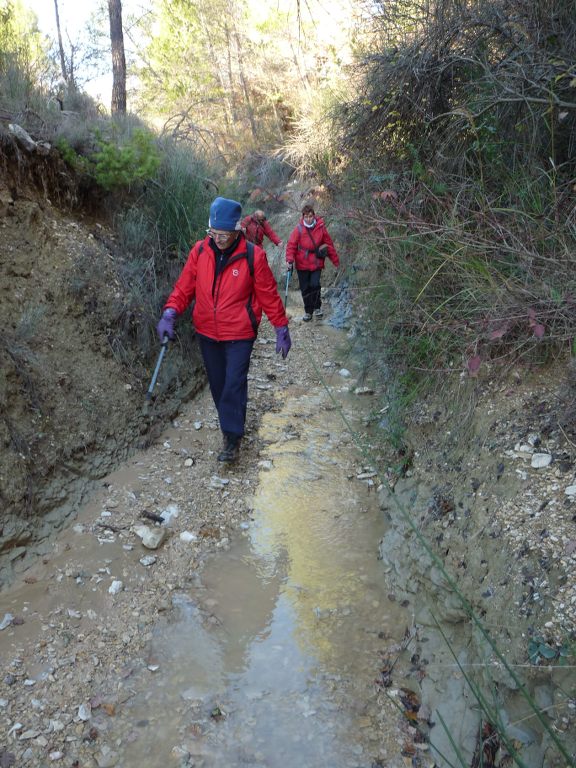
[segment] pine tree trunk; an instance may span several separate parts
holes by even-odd
[[[62,77],[65,83],[69,82],[68,81],[68,76],[63,45],[60,23],[58,0],[54,0],[55,11],[55,15],[57,31]]]
[[[111,108],[112,114],[125,114],[127,105],[126,90],[126,66],[122,22],[122,11],[121,0],[108,0],[110,27],[110,34],[112,57],[113,83],[112,89]]]

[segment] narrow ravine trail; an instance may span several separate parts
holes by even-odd
[[[385,528],[371,471],[350,433],[349,426],[363,439],[371,408],[370,395],[355,393],[357,363],[345,353],[346,335],[324,323],[292,324],[294,345],[286,362],[274,355],[271,330],[264,323],[251,368],[248,432],[238,465],[225,470],[214,460],[221,438],[208,392],[186,405],[153,446],[137,454],[107,477],[67,530],[47,545],[44,560],[28,564],[17,583],[0,597],[0,613],[15,618],[0,634],[0,651],[5,672],[0,689],[0,724],[5,751],[18,765],[117,766],[319,766],[403,765],[401,715],[376,686],[383,652],[398,651],[412,618],[388,592],[377,549]],[[156,550],[143,547],[141,525],[166,536]],[[163,516],[164,524],[154,524],[149,515]]]

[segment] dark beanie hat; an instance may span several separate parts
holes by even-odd
[[[242,210],[241,204],[233,200],[220,197],[217,197],[210,206],[209,227],[224,231],[234,231],[240,229]]]

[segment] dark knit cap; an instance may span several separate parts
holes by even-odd
[[[211,203],[209,219],[209,227],[217,230],[228,231],[234,231],[241,228],[241,221],[242,209],[241,204],[234,200],[218,197]]]

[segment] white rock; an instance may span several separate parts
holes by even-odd
[[[351,376],[351,372],[347,369],[343,368],[339,370],[339,375],[342,377],[347,378]]]
[[[146,555],[139,559],[140,564],[144,566],[144,567],[148,567],[155,564],[157,560],[156,556],[150,555]]]
[[[78,718],[83,721],[88,721],[91,717],[91,705],[88,703],[84,703],[79,706],[78,711]]]
[[[145,525],[139,525],[135,527],[134,532],[141,538],[143,546],[149,549],[157,549],[163,542],[167,534],[165,528],[150,528]]]
[[[8,737],[22,729],[23,727],[22,723],[18,722],[15,722],[9,730],[7,736],[8,734]]]
[[[209,484],[211,488],[222,488],[229,484],[229,478],[221,478],[216,475],[212,475]]]
[[[123,590],[124,586],[122,581],[120,580],[113,580],[108,590],[108,592],[112,595],[113,595],[117,594]]]
[[[165,525],[170,524],[173,519],[179,517],[179,508],[177,504],[169,504],[166,508],[162,510],[161,515]]]
[[[198,538],[196,534],[192,532],[188,531],[184,531],[182,532],[181,532],[179,537],[181,541],[188,543],[193,542],[198,540]]]
[[[37,730],[31,729],[29,729],[25,731],[20,735],[20,740],[26,740],[33,739],[39,736],[40,732]]]
[[[191,458],[187,458],[184,463],[185,468],[186,467],[190,467],[194,465],[194,460]]]
[[[565,490],[564,493],[569,496],[573,496],[576,495],[576,485],[570,485],[572,486],[568,486]]]
[[[258,462],[258,466],[262,469],[268,471],[272,470],[273,466],[273,462],[269,460],[262,460]]]
[[[531,466],[534,468],[543,468],[549,465],[552,461],[552,457],[550,454],[540,453],[533,453],[531,460]]]
[[[14,123],[8,123],[8,129],[13,135],[21,146],[29,152],[31,152],[37,149],[37,144],[27,132],[20,126]]]
[[[195,421],[193,425],[195,430],[199,430],[202,428],[203,424],[201,421]]]
[[[1,623],[0,621],[0,631],[5,629],[9,626],[10,626],[14,618],[14,616],[10,613],[6,613],[3,619]]]

